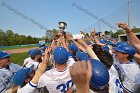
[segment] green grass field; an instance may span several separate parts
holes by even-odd
[[[24,59],[28,57],[28,53],[27,52],[25,53],[21,53],[13,54],[11,55],[12,63],[17,63],[15,64],[23,65],[23,63]]]

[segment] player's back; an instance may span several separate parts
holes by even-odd
[[[41,77],[38,84],[40,88],[41,87],[46,86],[47,90],[48,88],[49,93],[65,93],[73,84],[73,83],[70,76],[69,72],[69,68],[67,68],[63,71],[57,71],[57,69],[56,68],[52,68],[51,70],[45,72]]]

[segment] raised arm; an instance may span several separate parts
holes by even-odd
[[[72,80],[76,86],[76,92],[79,93],[89,93],[89,84],[92,74],[92,67],[90,61],[89,62],[81,61],[82,62],[78,62],[74,64],[72,64],[74,65],[70,67],[70,73]]]
[[[91,46],[89,46],[81,39],[79,39],[78,42],[82,44],[86,49],[87,52],[90,57],[90,58],[97,59],[99,58],[97,56],[92,49],[89,47]]]
[[[100,42],[98,36],[97,37],[95,27],[94,29],[91,33],[91,35],[94,39],[97,45],[104,46],[106,45],[101,43]]]
[[[87,50],[80,44],[71,37],[68,35],[65,36],[70,40],[73,41],[76,46],[81,50],[84,52]]]
[[[52,44],[51,42],[51,46],[54,50],[57,46],[57,40],[53,39]]]
[[[46,70],[47,64],[48,63],[51,50],[52,50],[51,47],[48,47],[45,51],[45,56],[43,60],[40,64],[35,74],[35,75],[31,81],[32,83],[37,84],[38,84],[39,79],[42,74],[44,74],[45,70]]]
[[[135,32],[134,34],[131,29],[128,27],[126,23],[120,22],[119,24],[118,22],[118,27],[119,27],[125,30],[125,31],[127,35],[128,42],[134,46],[140,54],[140,41],[136,35],[135,36]]]

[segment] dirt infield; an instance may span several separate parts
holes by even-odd
[[[22,48],[18,49],[6,50],[5,51],[9,53],[22,53],[27,52],[31,49],[34,49],[32,48]],[[34,48],[36,48],[35,46]]]

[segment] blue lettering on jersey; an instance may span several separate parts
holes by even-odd
[[[8,83],[9,85],[11,81],[13,76],[14,76],[15,72],[13,72],[12,75],[7,78],[6,79],[3,83],[3,87],[0,91],[0,93],[6,90],[6,89],[8,85]],[[5,77],[4,75],[3,78]]]
[[[116,83],[118,93],[124,93],[123,90],[123,88],[119,80],[120,79],[116,79],[115,85]]]
[[[14,71],[12,74],[12,75],[7,78],[5,82],[6,84],[10,83],[11,80],[15,73]]]
[[[65,84],[63,83],[57,86],[56,89],[61,91],[62,93],[66,93],[67,90],[72,86],[73,86],[73,84],[72,80],[70,80]]]

